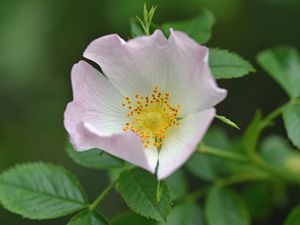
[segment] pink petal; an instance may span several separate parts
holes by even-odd
[[[179,126],[172,128],[168,134],[167,139],[163,142],[162,147],[159,153],[158,179],[163,179],[170,175],[177,169],[183,165],[184,163],[192,154],[194,152],[197,145],[201,140],[207,130],[213,119],[215,115],[215,110],[216,109],[212,108],[201,112],[187,117],[185,119],[181,120]]]
[[[170,101],[172,105],[180,104],[182,107],[182,114],[186,115],[192,113],[200,112],[213,106],[225,98],[226,91],[218,88],[211,75],[208,65],[208,52],[207,48],[199,45],[183,33],[172,31],[169,40],[165,38],[161,31],[157,30],[150,36],[144,36],[136,38],[126,42],[117,35],[108,35],[95,40],[89,45],[84,53],[84,57],[91,59],[100,65],[104,72],[111,81],[123,94],[131,97],[137,94],[142,95],[150,95],[155,85],[158,85],[160,91],[170,93],[171,96]]]
[[[99,135],[97,130],[91,124],[87,123],[81,123],[77,128],[81,135],[79,142],[80,146],[78,146],[79,150],[82,146],[85,149],[98,148],[107,152],[115,156],[123,159],[129,162],[147,170],[153,173],[155,172],[156,167],[158,159],[158,153],[156,148],[145,149],[137,135],[131,132],[121,133],[123,134],[117,134],[106,137]]]
[[[182,32],[178,31],[171,30],[171,34],[169,38],[170,45],[172,46],[172,55],[174,56],[176,63],[182,65],[178,69],[182,75],[188,77],[187,85],[184,90],[185,94],[185,97],[182,104],[185,107],[189,108],[189,112],[195,113],[203,110],[208,109],[214,106],[223,100],[227,96],[227,91],[218,87],[211,73],[208,60],[209,58],[209,48],[200,45],[186,34]]]
[[[149,150],[145,150],[139,138],[136,134],[130,132],[124,133],[123,129],[126,119],[126,111],[121,106],[121,101],[125,98],[101,73],[85,62],[81,61],[72,68],[72,83],[74,99],[68,105],[64,115],[65,119],[64,121],[65,127],[70,135],[71,141],[77,150],[85,150],[93,148],[99,148],[111,154],[126,160],[150,171],[154,172],[157,161],[157,151]]]
[[[124,98],[116,88],[112,85],[108,79],[90,65],[84,61],[81,61],[74,65],[71,71],[73,95],[73,101],[68,105],[65,116],[65,125],[68,131],[72,134],[76,128],[74,122],[79,122],[76,120],[80,119],[90,123],[97,128],[102,135],[109,135],[121,132],[126,120],[126,111],[120,106]]]
[[[157,76],[164,75],[165,68],[165,63],[159,59],[161,59],[161,55],[166,55],[165,51],[168,43],[161,31],[157,31],[152,35],[139,37],[126,42],[117,35],[110,35],[98,38],[91,43],[84,52],[84,57],[92,60],[99,64],[105,74],[118,89],[126,96],[134,97],[136,94],[143,95],[147,95],[152,92],[153,88],[160,81]]]

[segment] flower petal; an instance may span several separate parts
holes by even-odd
[[[81,61],[73,67],[72,72],[73,101],[68,105],[64,115],[65,118],[64,123],[65,127],[70,135],[71,141],[76,149],[80,151],[87,150],[93,148],[98,148],[148,170],[153,173],[156,167],[158,156],[157,149],[145,149],[137,135],[131,132],[124,133],[122,129],[125,123],[126,112],[120,105],[124,97],[119,92],[101,73],[85,62]]]
[[[164,179],[172,173],[177,169],[189,158],[204,135],[209,126],[213,119],[215,114],[215,110],[216,109],[212,108],[196,114],[191,115],[180,121],[179,127],[170,128],[167,139],[163,142],[162,147],[159,153],[158,179]]]
[[[177,67],[177,69],[182,76],[188,78],[183,89],[176,93],[184,93],[184,97],[182,101],[183,108],[188,108],[190,113],[200,112],[203,110],[208,109],[212,107],[222,101],[227,95],[227,91],[218,87],[212,75],[210,70],[208,61],[209,57],[209,51],[207,47],[200,45],[186,34],[182,32],[178,31],[171,30],[171,34],[169,40],[172,50],[171,54],[174,58],[175,65],[181,65],[181,67]]]
[[[104,73],[119,90],[126,96],[134,97],[136,94],[143,95],[150,95],[155,85],[158,85],[159,80],[159,76],[163,76],[165,63],[163,59],[161,62],[161,55],[164,54],[168,44],[167,40],[160,30],[156,30],[152,36],[141,36],[126,42],[117,35],[108,35],[94,40],[87,48],[84,53],[84,56],[100,65]]]
[[[156,167],[158,159],[158,152],[156,148],[151,148],[145,149],[139,138],[135,133],[131,132],[127,132],[120,134],[116,134],[109,137],[104,137],[99,135],[97,131],[92,125],[88,123],[84,123],[80,128],[82,133],[80,143],[84,145],[82,146],[89,149],[92,148],[98,148],[103,150],[113,155],[123,159],[127,161],[145,169],[153,173],[155,172]],[[89,146],[84,146],[88,143]]]
[[[88,122],[94,125],[102,135],[110,135],[116,133],[120,133],[125,123],[126,115],[126,111],[121,106],[121,102],[124,98],[116,88],[112,85],[108,79],[90,65],[84,61],[81,61],[73,66],[71,74],[72,78],[73,100],[68,106],[65,115],[65,126],[71,135],[73,134],[76,129],[74,125],[79,122],[76,120],[80,119],[85,122]]]
[[[81,122],[77,126],[77,135],[76,139],[71,137],[71,141],[75,148],[80,151],[83,151],[88,149],[97,148],[109,153],[110,154],[125,160],[136,165],[145,169],[153,173],[155,172],[156,167],[158,159],[158,154],[157,149],[152,148],[150,149],[144,149],[144,148],[139,139],[134,133],[128,132],[120,134],[116,134],[109,136],[103,136],[99,135],[97,129],[88,123]]]
[[[136,38],[126,42],[117,35],[110,35],[102,37],[94,41],[89,45],[84,53],[84,57],[92,60],[99,64],[107,76],[116,87],[125,95],[132,97],[137,94],[142,95],[150,95],[155,85],[158,85],[161,92],[166,92],[170,93],[170,103],[174,106],[178,104],[182,106],[182,114],[186,115],[204,110],[210,108],[225,98],[226,94],[225,90],[218,88],[213,78],[212,78],[208,64],[208,49],[198,44],[182,32],[172,31],[169,40],[165,38],[161,31],[157,30],[150,36],[144,36]]]
[[[65,112],[65,126],[71,137],[71,141],[77,150],[81,151],[93,148],[99,148],[113,155],[126,160],[148,170],[154,174],[158,157],[157,149],[145,149],[137,135],[131,132],[124,133],[122,129],[125,123],[126,113],[120,105],[124,97],[119,92],[101,73],[85,62],[81,61],[72,68],[72,82],[74,97],[73,101],[69,103]]]

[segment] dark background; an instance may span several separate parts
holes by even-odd
[[[62,165],[68,168],[78,175],[83,185],[87,190],[91,199],[99,193],[106,183],[102,172],[89,170],[79,167],[69,160],[64,150],[66,139],[66,133],[63,126],[63,113],[67,102],[71,100],[70,72],[72,65],[81,59],[83,51],[90,41],[104,34],[117,33],[125,38],[129,37],[129,18],[141,14],[143,1],[139,0],[21,0],[0,0],[0,171],[12,166],[17,163],[40,160]],[[265,114],[288,99],[276,83],[271,80],[255,63],[255,55],[263,49],[277,45],[291,45],[300,48],[300,0],[186,0],[182,1],[168,0],[148,1],[148,5],[157,3],[158,7],[154,22],[159,24],[166,21],[186,19],[197,15],[200,8],[204,6],[210,9],[217,17],[217,24],[214,30],[212,39],[208,45],[227,49],[235,51],[252,62],[257,68],[258,72],[242,79],[219,82],[220,86],[227,88],[229,92],[228,98],[218,108],[218,112],[227,116],[244,128],[251,118],[257,108],[261,108]],[[66,224],[67,218],[48,222],[30,221],[10,213],[0,208],[0,225],[51,224]],[[110,196],[102,210],[108,217],[115,210],[117,205],[122,205],[121,200]],[[275,131],[284,134],[280,121]],[[227,128],[231,134],[236,136],[237,132]]]

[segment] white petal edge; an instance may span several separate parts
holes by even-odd
[[[179,127],[175,127],[171,130],[167,138],[163,143],[161,150],[159,152],[159,159],[157,176],[159,180],[166,178],[185,163],[195,150],[197,145],[201,140],[206,132],[213,119],[215,115],[215,110],[216,109],[213,108],[191,115],[180,121]]]

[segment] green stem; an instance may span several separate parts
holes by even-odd
[[[271,122],[279,116],[281,115],[284,109],[292,105],[295,105],[300,104],[300,99],[291,99],[290,101],[282,105],[273,111],[268,115],[264,118],[264,122],[266,123],[270,123]]]
[[[247,163],[251,164],[257,168],[270,174],[271,174],[276,177],[288,181],[295,181],[299,183],[300,179],[287,173],[286,171],[283,171],[276,167],[275,167],[262,159],[259,155],[255,155],[251,157],[244,156],[240,154],[232,152],[232,151],[221,149],[205,145],[202,145],[198,146],[197,151],[200,153],[208,154],[227,159],[234,161],[237,161],[243,163]],[[257,179],[258,177],[253,176],[253,178],[248,178],[251,179]],[[239,179],[243,180],[247,178],[233,178],[235,179]]]
[[[205,145],[206,144],[202,144],[197,147],[197,151],[200,153],[208,154],[216,156],[223,158],[229,159],[234,161],[245,162],[249,162],[249,161],[248,157],[242,155],[231,151],[225,150],[224,150],[217,148]]]
[[[256,172],[249,172],[247,173],[242,173],[222,178],[216,181],[216,184],[222,186],[222,187],[231,185],[239,183],[254,181],[263,181],[270,180],[272,179],[269,174]],[[212,186],[213,184],[209,185],[207,185],[200,188],[191,193],[190,193],[186,196],[180,201],[178,202],[185,203],[193,202],[201,198],[206,195],[206,194]]]
[[[276,109],[269,114],[264,118],[264,122],[266,123],[270,123],[271,122],[279,116],[280,116],[285,108],[291,105],[291,103],[289,102],[287,103],[286,103]]]
[[[94,202],[90,204],[89,209],[90,211],[94,210],[103,199],[111,192],[115,185],[118,179],[116,179],[116,180],[109,184],[98,196],[94,201]]]
[[[263,173],[255,171],[256,172],[239,173],[234,175],[219,179],[217,182],[218,185],[223,186],[227,186],[239,183],[255,181],[263,181],[271,179],[270,175],[266,173]]]
[[[295,182],[299,183],[300,182],[300,178],[299,177],[292,174],[285,170],[283,170],[279,167],[276,167],[262,159],[259,155],[255,155],[252,159],[253,164],[258,168],[267,172],[275,177],[280,178],[283,180],[291,182]]]

